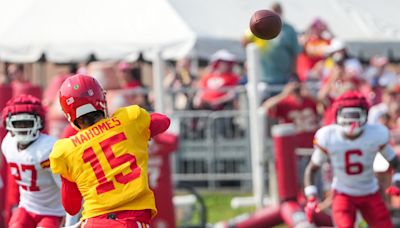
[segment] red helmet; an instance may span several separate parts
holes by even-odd
[[[351,136],[358,135],[362,130],[367,121],[367,116],[369,108],[369,105],[366,99],[361,93],[352,91],[348,91],[343,94],[336,99],[333,104],[333,110],[335,114],[336,118],[336,123],[342,127],[345,134]]]
[[[67,78],[63,83],[59,91],[59,96],[61,107],[69,122],[76,126],[74,122],[77,118],[91,112],[96,111],[102,111],[107,117],[107,112],[105,92],[101,86],[96,79],[91,76],[81,74],[77,74]]]
[[[368,113],[369,107],[369,105],[365,97],[365,96],[358,92],[354,91],[348,91],[337,97],[333,104],[333,108],[337,116],[338,112],[341,108],[348,107],[359,107],[365,109]]]
[[[5,107],[2,112],[2,123],[5,127],[16,139],[18,143],[26,144],[38,138],[40,134],[40,130],[44,129],[45,117],[45,112],[40,100],[33,96],[24,94],[11,99],[8,101]],[[23,122],[28,122],[28,125],[23,127],[17,125],[17,122]]]

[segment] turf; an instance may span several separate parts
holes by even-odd
[[[235,209],[231,208],[230,204],[233,197],[244,196],[250,196],[250,193],[243,193],[221,192],[203,192],[199,194],[203,199],[206,207],[207,223],[212,224],[222,221],[228,220],[242,214],[254,212],[255,207],[251,206],[252,207],[246,207]],[[190,224],[199,224],[200,218],[200,207],[197,202],[191,219]],[[182,224],[183,223],[177,223]]]

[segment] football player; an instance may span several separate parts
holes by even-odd
[[[2,143],[2,151],[10,168],[11,172],[19,186],[20,195],[20,199],[18,207],[13,213],[9,223],[9,228],[50,227],[59,227],[65,212],[61,204],[61,197],[60,193],[61,181],[59,176],[54,176],[50,169],[49,155],[56,139],[40,132],[44,128],[45,116],[45,112],[39,99],[30,95],[21,95],[8,101],[2,113],[2,122],[8,132]]]
[[[52,172],[61,174],[62,180],[62,198],[63,206],[69,214],[75,214],[80,211],[82,198],[84,201],[81,221],[83,227],[148,227],[151,219],[157,212],[154,195],[148,184],[147,166],[148,156],[148,141],[151,137],[163,132],[169,127],[170,121],[168,117],[157,113],[150,114],[145,110],[136,105],[120,108],[112,116],[108,116],[105,92],[98,82],[91,76],[77,74],[66,79],[59,90],[59,98],[62,109],[69,121],[80,132],[70,137],[56,141],[50,156]]]
[[[308,200],[305,210],[310,219],[313,213],[318,210],[316,201],[317,189],[313,184],[313,175],[328,158],[333,168],[333,180],[332,185],[333,193],[332,212],[334,221],[337,227],[354,227],[356,216],[358,210],[370,227],[393,227],[388,209],[386,207],[382,197],[379,192],[378,182],[374,174],[373,165],[375,156],[379,152],[396,170],[392,180],[394,185],[389,193],[398,194],[398,188],[396,187],[400,183],[399,162],[392,148],[388,145],[389,139],[389,132],[387,128],[381,125],[374,125],[366,123],[368,110],[369,106],[365,98],[359,92],[349,91],[337,98],[333,105],[333,109],[336,116],[336,124],[334,124],[323,127],[317,131],[314,142],[315,148],[310,161],[306,169],[304,178],[305,194]]]

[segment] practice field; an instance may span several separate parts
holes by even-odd
[[[251,213],[255,210],[254,206],[238,208],[239,209],[233,209],[230,204],[233,197],[251,196],[251,193],[227,192],[200,192],[199,195],[203,198],[206,209],[207,224],[214,224],[221,221],[230,219],[242,214],[247,213]],[[185,207],[176,209],[176,213],[178,224],[181,227],[200,224],[200,205],[198,200],[192,208]],[[187,192],[179,192],[175,195],[183,195],[187,194]]]

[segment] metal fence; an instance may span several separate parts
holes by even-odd
[[[179,137],[179,148],[173,159],[173,177],[176,182],[181,183],[189,183],[194,186],[207,188],[228,187],[251,188],[251,162],[249,130],[249,123],[247,107],[247,95],[244,87],[238,87],[230,90],[235,90],[237,97],[236,101],[238,104],[237,109],[233,110],[212,111],[208,110],[190,110],[180,111],[174,110],[171,116],[176,126]],[[169,91],[170,99],[173,100],[177,93],[182,93],[182,91]],[[184,90],[188,94],[192,94],[196,91]]]
[[[178,182],[189,182],[195,186],[211,188],[220,187],[235,187],[250,188],[250,185],[245,181],[250,181],[251,177],[250,144],[248,129],[248,113],[241,111],[186,111],[182,112],[175,112],[172,117],[179,126],[179,138],[180,142],[179,149],[174,158],[174,180]]]

